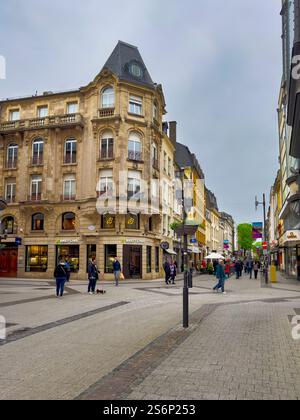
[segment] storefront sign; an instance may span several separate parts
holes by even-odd
[[[168,242],[162,242],[161,245],[160,245],[163,250],[167,250],[171,247],[170,246]]]
[[[92,225],[88,227],[88,230],[91,231],[95,231],[96,229],[97,228],[93,225]]]
[[[198,244],[198,240],[196,238],[192,238],[191,240],[190,238],[190,243],[193,244]]]
[[[122,243],[128,245],[143,245],[145,243],[144,240],[134,239],[125,239],[127,240],[123,240]]]
[[[287,231],[284,236],[284,240],[285,242],[290,241],[300,241],[300,230],[297,230],[293,231]]]
[[[79,244],[79,239],[67,240],[69,239],[61,239],[56,242],[57,245],[71,245],[75,244],[75,245]]]

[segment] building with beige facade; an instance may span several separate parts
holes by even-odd
[[[162,86],[154,83],[137,48],[120,41],[101,71],[91,83],[77,90],[59,93],[46,92],[42,95],[2,101],[0,107],[0,195],[6,198],[9,207],[1,214],[1,231],[7,238],[1,242],[0,257],[0,276],[8,276],[52,278],[54,269],[60,255],[68,256],[71,266],[73,279],[85,279],[89,257],[95,255],[106,279],[112,279],[112,264],[114,257],[118,256],[126,278],[137,278],[150,279],[161,277],[162,271],[163,252],[160,246],[162,241],[169,241],[172,250],[172,234],[168,228],[173,219],[172,204],[173,189],[163,190],[164,182],[171,183],[174,167],[174,143],[163,128],[163,116],[167,112]]]

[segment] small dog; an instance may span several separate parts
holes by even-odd
[[[99,290],[98,288],[97,293],[97,295],[102,294],[106,294],[106,291],[104,290]]]

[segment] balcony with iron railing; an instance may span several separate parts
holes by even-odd
[[[61,194],[61,201],[76,201],[76,195],[63,194],[62,196]]]
[[[30,202],[38,202],[42,201],[42,194],[40,193],[34,193],[36,194],[31,194],[27,197],[27,201]]]
[[[142,162],[142,153],[140,152],[130,151],[129,149],[128,154],[128,160],[129,160],[137,162]]]
[[[16,202],[16,196],[14,195],[12,196],[7,196],[6,195],[5,200],[8,205],[11,204],[15,204]]]
[[[17,169],[17,159],[9,160],[11,159],[7,160],[6,159],[5,165],[5,169],[7,169],[12,170]]]
[[[41,154],[39,155],[35,155],[31,157],[31,165],[36,166],[42,166],[44,162],[43,161],[43,155]]]
[[[0,124],[0,133],[4,133],[24,131],[40,129],[47,128],[62,128],[66,127],[79,126],[83,127],[84,124],[82,115],[77,113],[78,114],[67,114],[56,116],[49,116],[41,118],[28,119],[15,121],[7,121]]]

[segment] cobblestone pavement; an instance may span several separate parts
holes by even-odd
[[[0,343],[0,399],[181,399],[300,398],[300,341],[293,341],[291,319],[300,311],[300,285],[295,282],[281,282],[271,288],[261,288],[259,282],[244,279],[239,282],[232,278],[227,284],[228,295],[224,296],[210,292],[215,281],[212,277],[202,276],[196,279],[190,298],[191,324],[189,330],[183,330],[180,325],[182,316],[182,286],[180,282],[174,287],[165,287],[162,282],[129,282],[116,288],[111,284],[106,284],[107,295],[92,296],[86,295],[86,283],[72,283],[68,288],[66,297],[62,300],[53,298],[53,285],[45,281],[0,280],[0,315],[5,316],[8,323],[8,339]]]

